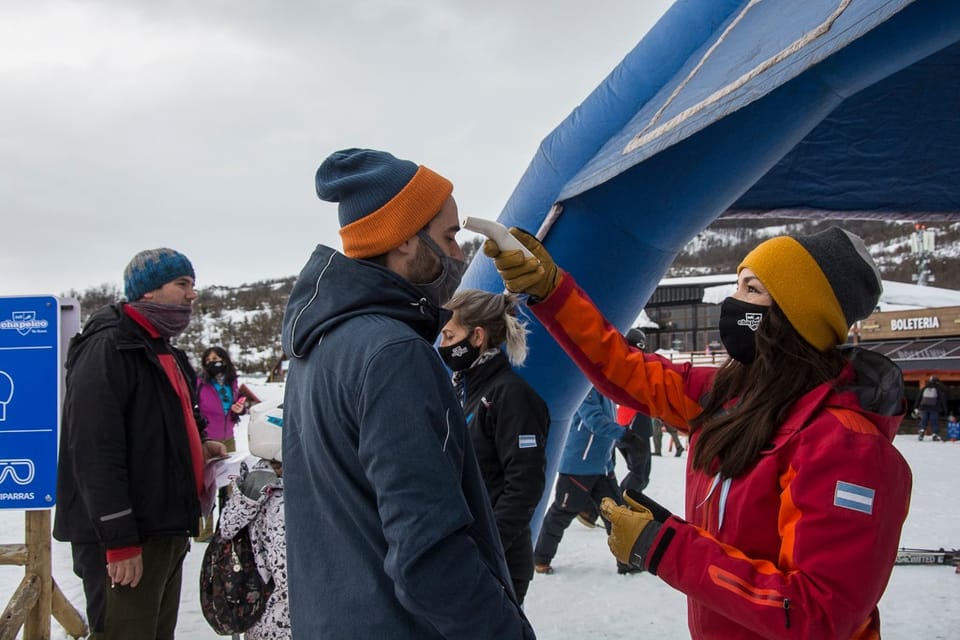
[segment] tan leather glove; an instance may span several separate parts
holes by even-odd
[[[502,251],[495,241],[488,239],[483,246],[484,254],[493,259],[496,267],[508,290],[514,293],[525,293],[540,299],[546,298],[557,287],[562,274],[545,248],[535,237],[513,226],[508,231],[535,255],[527,258],[520,250],[510,250]]]
[[[647,542],[647,548],[635,549],[637,542],[645,528],[655,522],[652,512],[628,496],[623,496],[628,506],[618,505],[613,499],[605,498],[601,501],[600,510],[602,516],[611,524],[611,531],[608,537],[608,546],[619,562],[642,568],[642,562],[652,539]]]

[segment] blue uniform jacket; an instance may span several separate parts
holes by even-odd
[[[562,455],[559,472],[570,475],[604,475],[613,470],[613,447],[624,435],[625,429],[616,422],[614,406],[611,401],[601,395],[595,388],[592,388],[577,410],[570,426]]]

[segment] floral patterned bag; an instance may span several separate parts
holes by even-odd
[[[201,610],[206,620],[218,635],[227,635],[244,632],[254,625],[263,614],[274,587],[273,578],[265,585],[257,569],[247,526],[243,527],[230,541],[222,537],[218,526],[204,554],[200,574],[200,600]]]

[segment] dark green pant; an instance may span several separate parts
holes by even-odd
[[[105,550],[98,544],[73,544],[74,571],[82,579],[87,603],[87,615],[91,631],[90,640],[173,640],[177,622],[182,576],[182,564],[189,547],[189,539],[183,536],[148,537],[143,546],[143,576],[137,587],[121,586],[111,587],[106,571]]]

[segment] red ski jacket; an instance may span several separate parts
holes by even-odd
[[[903,522],[907,516],[912,479],[910,469],[891,441],[906,410],[900,372],[888,359],[872,352],[852,348],[847,352],[848,364],[836,380],[816,387],[798,400],[758,461],[740,477],[726,478],[692,470],[688,456],[685,520],[673,515],[663,524],[647,556],[647,568],[688,597],[688,622],[693,639],[818,638],[879,639],[878,603],[892,572]],[[596,387],[615,403],[636,409],[684,430],[701,410],[699,401],[711,385],[715,369],[681,364],[632,348],[603,316],[567,273],[549,297],[529,307]],[[690,447],[695,450],[698,433],[693,434]]]

